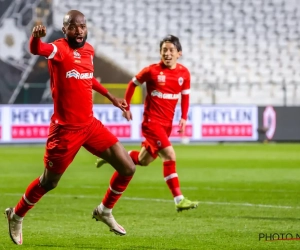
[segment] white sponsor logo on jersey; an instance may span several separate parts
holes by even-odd
[[[157,96],[158,98],[165,99],[179,99],[180,95],[181,94],[172,94],[162,93],[156,90],[154,90],[151,92],[151,96],[154,96],[152,97]]]
[[[92,72],[90,73],[80,73],[77,71],[73,69],[73,70],[67,72],[66,74],[66,78],[70,78],[74,77],[76,79],[91,79],[93,78],[93,74]]]

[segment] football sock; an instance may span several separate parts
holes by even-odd
[[[112,209],[105,207],[102,202],[101,203],[98,207],[98,210],[101,210],[105,213],[111,213],[112,211]]]
[[[39,177],[32,182],[30,184],[27,188],[25,193],[20,200],[14,209],[15,214],[17,215],[16,218],[24,217],[27,212],[36,204],[47,191],[42,187],[41,188]]]
[[[129,183],[133,176],[122,176],[116,171],[115,171],[110,181],[110,186],[107,191],[102,201],[102,206],[100,203],[99,208],[104,211],[103,208],[112,209],[127,187]]]
[[[179,202],[184,199],[184,196],[183,195],[179,195],[179,196],[174,197],[174,200],[175,204],[181,203]]]
[[[180,202],[183,198],[183,196],[181,192],[180,187],[178,176],[178,175],[176,172],[176,162],[174,161],[166,161],[164,162],[163,163],[163,171],[164,179],[170,190],[171,191],[174,198],[174,200],[176,204]]]
[[[140,165],[138,158],[139,154],[139,151],[129,151],[128,153],[131,158],[133,161],[135,165]]]

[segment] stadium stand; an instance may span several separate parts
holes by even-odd
[[[0,72],[1,76],[0,81],[0,103],[14,103],[18,96],[19,92],[24,90],[25,82],[30,75],[34,73],[33,69],[39,57],[33,57],[28,50],[28,42],[34,24],[43,23],[49,26],[51,34],[51,23],[52,19],[50,9],[51,11],[52,1],[50,0],[29,0],[25,1],[17,0],[0,0],[0,31],[1,35],[0,46]]]
[[[158,60],[158,40],[169,33],[179,36],[183,44],[183,57],[180,61],[190,69],[192,76],[192,85],[193,89],[191,99],[192,103],[229,103],[293,105],[300,104],[299,91],[300,75],[298,69],[300,65],[299,47],[300,39],[300,6],[298,0],[183,0],[170,0],[166,1],[154,0],[136,0],[116,1],[92,0],[88,2],[77,0],[66,0],[63,5],[60,1],[54,1],[55,8],[60,10],[54,15],[61,16],[70,8],[76,8],[81,10],[89,17],[93,27],[92,34],[97,52],[111,58],[121,67],[125,67],[133,74],[139,71],[142,67]]]
[[[181,39],[183,47],[183,58],[179,61],[190,69],[192,77],[192,87],[191,102],[207,104],[213,103],[226,104],[230,103],[268,105],[300,105],[299,91],[300,77],[299,69],[300,63],[300,24],[300,6],[298,0],[169,0],[162,1],[158,0],[117,0],[113,1],[95,0],[86,1],[76,0],[53,0],[53,25],[55,30],[60,30],[62,17],[69,9],[79,9],[87,16],[90,26],[89,41],[95,46],[96,54],[106,58],[132,75],[136,73],[145,66],[159,60],[158,41],[164,36],[169,33],[176,35]]]

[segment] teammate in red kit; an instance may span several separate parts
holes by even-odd
[[[132,120],[132,116],[129,105],[136,86],[146,83],[147,94],[144,106],[144,110],[142,126],[142,133],[146,140],[142,143],[142,147],[140,151],[130,151],[129,154],[133,161],[137,165],[146,166],[153,161],[159,156],[163,162],[163,172],[164,178],[174,198],[175,206],[178,211],[186,210],[198,207],[198,202],[194,202],[189,200],[183,196],[180,188],[178,176],[176,172],[176,158],[174,149],[169,141],[169,137],[172,130],[172,123],[176,106],[181,95],[181,107],[182,115],[179,124],[180,129],[178,133],[184,133],[186,124],[189,104],[190,82],[190,74],[186,67],[176,62],[182,54],[182,48],[179,39],[172,35],[167,35],[160,43],[160,50],[161,60],[158,64],[153,64],[145,68],[132,79],[129,83],[125,94],[125,98],[128,104],[127,111],[123,113],[124,117],[128,120]],[[96,165],[99,167],[106,163],[106,159],[97,159]]]
[[[101,203],[93,210],[92,215],[97,221],[102,221],[109,227],[111,231],[119,235],[125,235],[126,231],[117,223],[112,214],[112,209],[128,185],[135,171],[135,166],[128,154],[116,137],[105,128],[102,123],[93,116],[92,88],[108,98],[113,105],[123,110],[127,105],[125,100],[116,98],[109,93],[93,76],[94,69],[93,64],[94,50],[92,46],[86,42],[87,36],[86,20],[83,14],[76,10],[70,10],[64,18],[62,31],[65,35],[64,39],[59,39],[50,44],[41,42],[40,37],[46,36],[46,28],[41,25],[34,27],[30,41],[30,50],[32,54],[47,57],[51,82],[51,88],[54,105],[54,111],[51,120],[44,158],[45,172],[30,184],[21,199],[14,208],[7,208],[5,212],[7,217],[10,237],[15,244],[21,245],[23,241],[22,232],[22,222],[25,215],[47,192],[55,188],[64,172],[71,163],[81,146],[93,154],[104,159],[112,165],[116,170],[110,181],[110,185]]]

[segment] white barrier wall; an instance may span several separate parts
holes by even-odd
[[[257,106],[210,106],[192,105],[189,110],[186,131],[184,137],[189,138],[190,141],[256,141],[258,138],[257,130],[258,122]],[[28,142],[32,143],[45,142],[53,109],[52,105],[2,105],[0,108],[0,143],[24,143]],[[94,116],[102,121],[110,131],[118,137],[122,141],[128,142],[133,141],[139,142],[143,139],[140,128],[142,119],[143,105],[132,105],[131,109],[134,121],[128,122],[123,118],[120,110],[111,105],[94,105]],[[178,106],[175,113],[174,120],[173,129],[170,137],[172,141],[180,141],[183,136],[177,133],[178,125],[181,115],[180,107]]]

